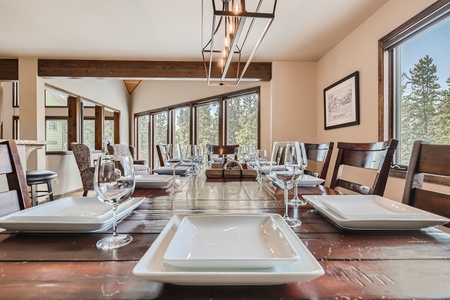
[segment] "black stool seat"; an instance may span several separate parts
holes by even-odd
[[[38,197],[49,196],[50,201],[54,201],[51,181],[56,179],[59,175],[55,172],[47,170],[33,170],[31,171],[26,171],[26,175],[27,185],[31,187],[32,204],[35,206]],[[47,190],[36,190],[36,186],[40,184],[47,184]],[[45,193],[39,196],[38,193]]]

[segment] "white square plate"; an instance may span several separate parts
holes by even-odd
[[[374,195],[330,195],[312,196],[304,195],[303,198],[313,205],[319,212],[340,227],[353,230],[395,230],[418,229],[436,226],[444,224],[450,221],[450,220],[441,216],[425,211],[382,197]]]
[[[178,267],[195,268],[269,268],[279,265],[293,262],[299,258],[296,253],[272,217],[263,215],[256,215],[243,217],[237,215],[224,217],[201,215],[199,216],[189,216],[184,218],[166,251],[164,257],[165,262]]]
[[[292,230],[279,215],[273,214],[240,214],[239,218],[247,218],[255,215],[259,215],[271,216],[293,248],[299,258],[290,264],[285,264],[271,268],[261,269],[200,269],[184,268],[178,267],[165,263],[163,257],[167,249],[185,216],[181,215],[174,215],[161,233],[153,243],[148,250],[133,269],[133,274],[147,279],[160,282],[184,285],[275,285],[293,282],[298,282],[311,280],[324,274],[324,270]],[[220,215],[208,215],[217,218],[224,218],[237,215],[218,214]]]
[[[317,177],[305,174],[306,175],[303,175],[298,183],[298,186],[316,186],[321,184],[326,180]]]
[[[0,218],[0,227],[9,230],[25,231],[56,232],[90,232],[101,231],[111,226],[113,221],[112,218],[112,208],[107,204],[101,202],[95,197],[70,197],[53,201],[14,213]],[[129,214],[145,200],[145,198],[134,198],[119,205],[117,209],[117,216],[119,220]]]
[[[136,188],[167,188],[172,184],[173,180],[173,176],[171,175],[161,175],[153,174],[151,175],[137,175],[135,178],[135,184]]]

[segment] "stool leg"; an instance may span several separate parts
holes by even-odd
[[[31,189],[32,205],[33,207],[36,206],[36,187],[35,185],[31,185]]]
[[[52,201],[54,200],[52,186],[51,181],[48,181],[47,184],[48,190],[48,194],[51,202]]]

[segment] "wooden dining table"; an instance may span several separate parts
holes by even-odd
[[[279,285],[242,285],[222,286],[219,281],[216,285],[179,285],[154,281],[133,275],[133,269],[175,214],[270,213],[283,214],[284,208],[281,191],[266,180],[261,183],[254,180],[235,181],[209,180],[202,174],[181,178],[182,192],[170,194],[163,189],[136,189],[133,197],[145,197],[145,201],[119,223],[119,231],[133,235],[133,241],[128,245],[115,250],[101,251],[94,246],[98,240],[111,234],[111,229],[95,233],[34,233],[3,231],[0,235],[0,299],[7,299],[416,299],[423,298],[450,299],[450,235],[436,228],[403,231],[399,230],[372,231],[362,230],[349,231],[339,228],[321,215],[311,206],[289,207],[289,214],[302,220],[301,226],[292,229],[323,268],[326,274],[309,281],[293,282]],[[333,195],[337,192],[320,185],[299,188],[299,195]]]

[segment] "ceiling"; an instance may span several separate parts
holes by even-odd
[[[153,60],[202,61],[201,48],[202,0],[134,0],[130,1],[118,0],[0,0],[0,58],[34,57],[43,58],[87,59]],[[253,60],[261,62],[280,61],[317,61],[388,0],[279,0],[277,6],[273,23]],[[209,0],[203,0],[205,7],[212,5]],[[257,0],[246,0],[251,3]]]

